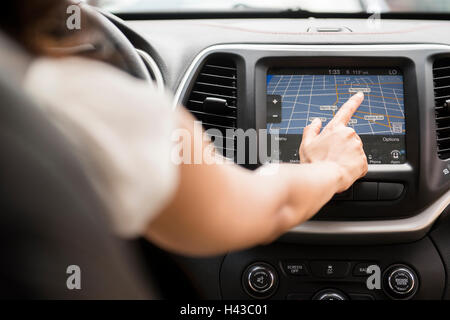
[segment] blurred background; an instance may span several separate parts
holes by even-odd
[[[316,12],[370,12],[368,13],[379,12],[450,12],[450,1],[446,0],[210,0],[206,1],[202,0],[96,0],[84,0],[92,4],[113,12],[142,12],[187,11],[216,11],[239,10],[274,10],[301,9]]]

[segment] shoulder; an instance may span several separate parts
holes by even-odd
[[[172,99],[147,82],[136,79],[106,64],[78,58],[66,58],[62,59],[38,59],[32,65],[26,77],[25,87],[29,94],[37,99],[40,107],[69,140],[83,158],[93,184],[108,207],[116,230],[119,234],[131,236],[141,233],[153,216],[158,213],[176,190],[178,176],[176,167],[171,160],[172,145],[171,135],[176,125],[176,118],[172,109]]]
[[[172,101],[168,94],[159,90],[149,82],[137,79],[105,63],[78,57],[68,57],[64,58],[38,58],[31,65],[25,78],[25,88],[33,94],[50,98],[52,95],[59,99],[61,95],[67,99],[75,96],[77,101],[84,100],[107,101],[111,103],[127,101],[139,104],[140,101],[152,101],[152,106],[157,107],[171,108]]]

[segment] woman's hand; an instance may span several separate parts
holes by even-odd
[[[302,142],[300,149],[300,157],[301,163],[328,163],[331,165],[335,165],[341,176],[340,183],[338,187],[338,193],[346,190],[358,179],[366,175],[368,169],[367,160],[360,137],[356,134],[355,130],[347,126],[349,121],[364,99],[364,94],[360,92],[352,97],[343,105],[335,116],[324,129],[320,132],[322,124],[320,119],[316,119],[308,126],[304,130]]]

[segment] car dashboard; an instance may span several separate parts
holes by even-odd
[[[450,204],[450,36],[444,32],[450,23],[446,21],[391,19],[376,21],[364,19],[241,19],[121,20],[112,15],[108,15],[147,61],[147,65],[154,79],[174,93],[173,107],[186,106],[205,128],[218,130],[224,134],[227,129],[262,130],[278,129],[281,135],[279,153],[283,162],[298,162],[298,140],[293,135],[315,117],[322,117],[326,123],[337,101],[348,98],[352,92],[364,91],[369,104],[352,124],[360,127],[369,164],[368,174],[345,192],[336,196],[310,221],[291,230],[272,244],[213,258],[201,259],[171,256],[201,298],[210,299],[370,300],[383,299],[450,299],[448,273],[450,269],[450,225],[446,213]],[[367,286],[368,268],[379,267],[381,285],[375,289]],[[265,163],[259,155],[254,162],[247,158],[239,164],[252,170]],[[230,144],[220,150],[224,155],[234,159],[235,143],[232,138]],[[303,109],[295,110],[291,105],[303,100]],[[304,112],[303,118],[292,118],[295,111]]]

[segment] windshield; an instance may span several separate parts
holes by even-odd
[[[428,12],[445,13],[450,12],[450,0],[162,0],[85,0],[92,4],[98,6],[110,11],[118,13],[165,12],[199,12],[212,11],[216,12],[239,11],[263,11],[305,10],[313,12],[341,13],[376,12],[398,12],[413,13]]]

